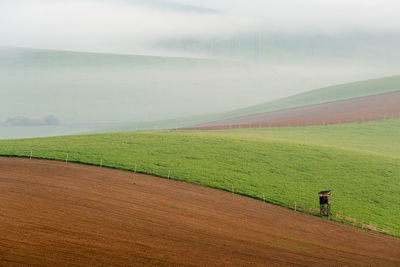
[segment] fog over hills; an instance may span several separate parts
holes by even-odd
[[[323,64],[327,65],[332,64],[345,64],[350,62],[364,64],[375,64],[391,66],[398,66],[400,63],[400,50],[396,48],[400,47],[400,34],[393,32],[362,32],[358,31],[332,34],[320,33],[285,33],[262,31],[239,33],[236,35],[225,37],[196,38],[166,39],[155,42],[152,44],[154,48],[162,49],[189,54],[196,56],[226,58],[233,58],[266,64]]]
[[[385,0],[386,5],[374,5],[377,1],[366,3],[354,0],[327,4],[312,0],[305,1],[300,5],[291,1],[227,1],[223,0],[209,1],[119,0],[81,1],[19,0],[0,2],[0,107],[0,138],[13,137],[16,130],[5,129],[5,121],[18,117],[38,117],[55,116],[59,121],[58,127],[70,127],[68,133],[139,122],[154,121],[233,110],[263,103],[315,89],[337,84],[400,74],[400,43],[399,20],[393,11],[398,5],[395,1]],[[47,135],[45,126],[34,135]],[[32,127],[22,135],[31,137]]]
[[[2,82],[2,91],[0,120],[3,121],[10,117],[21,115],[38,116],[55,115],[64,123],[118,123],[166,119],[188,115],[217,112],[269,101],[311,89],[326,86],[339,81],[362,79],[390,72],[389,68],[372,66],[368,67],[341,70],[339,65],[332,65],[323,69],[319,69],[311,65],[256,65],[248,62],[206,59],[100,54],[60,51],[7,48],[0,50],[0,75]]]

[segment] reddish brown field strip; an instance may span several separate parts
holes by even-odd
[[[332,124],[336,124],[377,120],[400,117],[400,92],[391,93],[352,99],[323,104],[291,109],[280,111],[235,118],[227,120],[213,122],[184,129],[201,130],[208,130],[238,128],[278,127],[319,125]]]
[[[335,223],[229,193],[175,181],[104,168],[59,162],[22,159],[0,158],[0,266],[91,266],[198,265],[203,266],[218,265],[235,266],[239,265],[258,266],[290,265],[351,266],[359,265],[372,266],[400,266],[400,240],[387,236]]]

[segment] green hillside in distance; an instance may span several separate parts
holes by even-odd
[[[400,75],[393,76],[349,83],[322,88],[274,101],[242,109],[239,109],[231,112],[227,112],[226,116],[234,117],[243,116],[276,111],[307,106],[320,104],[368,96],[400,91]]]
[[[199,64],[201,65],[221,63],[222,61],[207,59],[176,57],[169,57],[138,55],[114,54],[100,53],[54,50],[23,48],[7,47],[0,47],[0,68],[51,68],[74,67],[87,67],[116,66],[149,66],[147,67],[155,66],[186,65],[195,66]]]
[[[121,131],[131,131],[144,129],[170,129],[193,126],[205,123],[256,114],[265,113],[283,110],[338,101],[354,98],[376,95],[398,91],[400,91],[400,75],[342,84],[314,90],[274,101],[245,108],[221,113],[209,114],[169,120],[161,121],[138,123],[112,129],[106,129],[102,132],[112,131],[116,132]]]
[[[376,122],[357,123],[339,126],[325,126],[265,129],[247,129],[223,131],[169,131],[104,134],[0,141],[0,155],[29,157],[31,152],[33,157],[71,161],[134,171],[175,179],[229,191],[252,197],[286,207],[291,208],[296,204],[299,210],[317,215],[318,205],[317,193],[321,190],[333,190],[333,220],[344,220],[360,226],[361,224],[394,235],[399,235],[400,208],[400,163],[398,131],[400,127],[400,120],[393,119]],[[321,135],[331,132],[325,140]],[[357,141],[357,134],[362,138]]]

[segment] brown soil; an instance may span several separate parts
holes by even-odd
[[[348,123],[353,122],[358,122],[374,120],[380,120],[390,118],[400,117],[400,92],[391,93],[352,99],[310,106],[279,111],[248,116],[235,118],[221,121],[213,122],[184,129],[205,130],[239,128],[276,127],[301,126]]]
[[[59,162],[23,159],[0,158],[0,266],[14,265],[66,266],[193,265],[236,265],[289,265],[352,266],[356,265],[381,266],[400,266],[400,240],[380,234],[370,232],[296,212],[230,193],[175,181],[110,169]]]

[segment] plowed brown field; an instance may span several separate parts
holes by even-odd
[[[181,182],[104,168],[59,162],[23,159],[0,158],[0,266],[16,265],[45,266],[64,266],[197,265],[223,265],[230,266],[245,265],[254,266],[258,265],[349,266],[360,265],[371,266],[400,266],[400,240],[387,236],[335,223],[229,193]]]
[[[184,129],[203,130],[208,130],[238,128],[277,127],[335,124],[376,120],[380,120],[390,118],[400,117],[400,92],[391,93],[352,99],[310,106],[254,115],[235,118],[227,120],[212,122],[193,127],[186,128]]]

